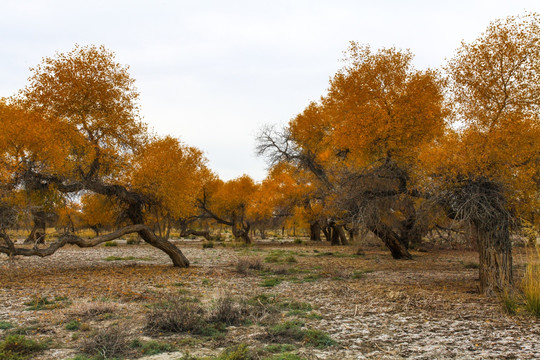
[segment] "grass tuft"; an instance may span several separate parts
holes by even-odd
[[[537,249],[537,255],[530,256],[530,260],[527,265],[524,277],[522,284],[523,293],[525,300],[525,306],[528,311],[536,317],[540,318],[540,249]]]

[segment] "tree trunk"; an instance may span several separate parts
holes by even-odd
[[[395,259],[412,259],[411,255],[408,251],[403,245],[399,237],[391,228],[384,224],[380,223],[376,225],[367,228],[371,231],[383,241],[386,246],[391,252],[392,257]]]
[[[504,225],[497,229],[490,229],[486,231],[483,226],[473,225],[472,228],[474,232],[473,235],[476,239],[479,253],[479,269],[480,291],[487,295],[493,295],[499,292],[505,291],[513,282],[512,259],[512,248],[508,226]]]
[[[310,224],[310,240],[315,241],[321,241],[321,227],[318,221],[316,221]]]
[[[195,230],[191,229],[184,229],[180,235],[180,237],[186,237],[190,235],[201,236],[205,238],[205,239],[209,241],[213,239],[212,238],[209,231],[204,230],[200,231]]]
[[[100,236],[100,230],[99,226],[95,225],[90,227],[92,228],[91,229],[95,232],[96,236],[96,237]]]
[[[181,267],[189,267],[190,264],[188,259],[183,254],[176,246],[168,241],[156,236],[153,232],[148,229],[144,229],[138,232],[139,236],[147,243],[163,251],[171,258],[174,266]],[[140,203],[131,203],[127,212],[131,221],[135,224],[143,224],[143,217]]]
[[[359,237],[359,230],[355,227],[352,228],[348,230],[350,242],[353,243],[357,242]]]
[[[267,239],[266,233],[264,228],[260,228],[259,233],[260,231],[260,235],[262,240]]]
[[[23,244],[44,244],[45,242],[45,238],[46,234],[45,229],[46,225],[45,222],[38,219],[34,219],[34,225],[28,237],[24,240]]]
[[[342,225],[338,225],[338,224],[333,223],[329,225],[332,230],[331,233],[331,245],[348,245],[348,241],[346,237],[345,232]]]
[[[321,228],[325,237],[326,241],[331,242],[332,240],[332,228],[329,226],[325,226]]]
[[[248,224],[240,224],[236,222],[234,222],[232,228],[233,235],[236,239],[241,241],[249,245],[252,241],[249,235],[250,227],[252,227]]]

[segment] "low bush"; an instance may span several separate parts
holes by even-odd
[[[172,352],[176,350],[176,347],[168,343],[156,341],[153,340],[145,342],[138,339],[134,339],[129,345],[130,348],[139,350],[144,356],[149,356],[167,352]]]
[[[90,336],[84,339],[81,345],[80,350],[85,353],[91,355],[96,355],[104,359],[121,356],[127,352],[128,348],[128,338],[127,333],[124,328],[117,325],[114,325],[102,328],[97,330]]]
[[[305,323],[300,320],[290,320],[267,328],[267,335],[270,340],[274,342],[281,342],[292,341],[301,342],[309,346],[320,348],[324,348],[335,345],[338,343],[325,333],[319,330],[313,329],[303,329]]]
[[[0,321],[0,330],[5,330],[10,329],[14,327],[10,322],[4,321]]]
[[[50,300],[46,297],[40,296],[35,296],[28,302],[24,303],[24,305],[29,306],[26,310],[35,310],[33,311],[46,310],[51,309],[55,307],[55,302]]]
[[[205,249],[214,248],[214,242],[210,241],[209,241],[202,243],[202,248]]]
[[[151,307],[151,311],[147,314],[146,323],[146,329],[151,332],[170,332],[174,333],[183,332],[200,332],[205,325],[204,317],[205,311],[200,305],[189,298],[184,297],[176,298],[172,297]]]
[[[12,334],[7,336],[4,340],[0,342],[0,359],[5,360],[23,360],[31,358],[35,353],[43,350],[48,347],[48,343],[40,343],[30,339],[28,339],[23,335],[18,335]]]
[[[81,328],[81,324],[80,322],[76,320],[71,320],[73,321],[68,322],[65,327],[66,330],[71,331],[79,330]]]
[[[229,295],[224,296],[220,297],[215,300],[208,319],[210,322],[219,323],[223,323],[227,325],[236,325],[241,323],[244,321],[246,313],[248,313],[247,306],[245,302],[237,300]]]
[[[273,287],[281,283],[282,281],[281,279],[277,278],[267,278],[263,280],[263,282],[259,285],[262,287]]]

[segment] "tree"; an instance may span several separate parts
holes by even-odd
[[[120,181],[129,169],[129,160],[133,153],[145,147],[147,135],[146,128],[139,118],[137,100],[138,94],[126,67],[115,62],[113,53],[102,47],[91,46],[83,47],[76,46],[73,51],[45,59],[34,69],[28,85],[17,97],[2,105],[2,125],[20,136],[5,143],[1,141],[2,173],[5,187],[22,187],[26,190],[48,189],[62,196],[91,192],[114,198],[125,205],[127,215],[133,225],[125,227],[113,233],[86,240],[79,238],[72,234],[65,234],[47,248],[16,248],[6,232],[1,234],[7,246],[0,246],[0,251],[10,255],[28,255],[47,256],[68,243],[84,246],[93,246],[131,232],[137,232],[145,241],[167,253],[175,266],[188,266],[189,262],[178,248],[169,242],[156,236],[144,222],[143,208],[150,199]]]
[[[444,140],[424,155],[424,164],[431,172],[428,180],[438,185],[441,193],[440,202],[454,218],[466,221],[471,225],[471,239],[478,244],[480,269],[480,287],[487,294],[506,289],[512,282],[512,246],[510,236],[511,226],[521,217],[527,217],[539,207],[540,124],[538,115],[540,107],[538,72],[540,68],[540,17],[537,13],[518,17],[511,17],[493,22],[479,38],[470,44],[463,43],[445,69],[449,75],[451,100],[456,104],[452,116],[455,130],[449,130]]]
[[[254,220],[249,217],[248,209],[255,193],[256,193],[259,186],[247,174],[240,177],[224,182],[218,179],[208,182],[205,187],[202,197],[198,199],[200,209],[209,217],[220,223],[231,227],[233,235],[236,239],[241,240],[246,243],[251,243],[251,238],[249,234]]]
[[[139,152],[133,156],[133,170],[128,175],[128,181],[134,189],[151,199],[147,213],[152,219],[159,235],[165,239],[169,238],[171,228],[176,225],[181,224],[182,236],[187,236],[188,232],[209,237],[208,232],[199,232],[187,228],[190,223],[201,217],[200,211],[197,205],[197,197],[201,194],[206,178],[210,177],[210,172],[206,166],[207,161],[199,149],[182,144],[178,139],[167,136],[166,137],[153,139],[144,147],[144,151]]]
[[[420,193],[415,178],[418,157],[423,147],[431,143],[444,132],[444,118],[446,113],[442,88],[444,84],[437,72],[431,70],[419,71],[413,68],[411,52],[394,49],[383,49],[373,53],[369,47],[363,47],[353,42],[347,52],[347,65],[340,70],[331,81],[328,93],[318,102],[311,103],[305,110],[291,121],[286,129],[278,134],[266,128],[259,138],[258,153],[267,155],[271,164],[283,161],[291,163],[312,173],[318,186],[325,193],[321,197],[328,208],[333,208],[333,216],[327,220],[332,228],[334,243],[345,243],[346,239],[343,227],[348,224],[366,227],[383,241],[390,250],[394,258],[412,258],[407,248],[421,237],[416,209]]]
[[[95,233],[98,237],[102,231],[113,229],[118,223],[120,219],[122,211],[121,206],[115,202],[113,198],[94,193],[86,193],[81,196],[80,202],[82,206],[81,215],[83,226],[91,228]]]

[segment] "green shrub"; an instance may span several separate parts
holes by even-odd
[[[264,360],[301,360],[305,359],[296,354],[288,352],[289,353],[276,354],[270,357],[265,358]]]
[[[266,278],[268,279],[264,279],[262,283],[259,285],[262,287],[273,287],[281,283],[282,281],[281,279],[277,278]]]
[[[5,330],[10,329],[14,327],[10,322],[4,321],[0,321],[0,330]]]
[[[254,360],[255,358],[253,354],[249,350],[248,346],[245,344],[239,344],[239,345],[225,349],[215,360]]]
[[[107,247],[115,247],[119,245],[114,241],[108,241],[104,243],[104,246]]]
[[[336,345],[336,341],[331,338],[325,333],[319,330],[313,329],[302,329],[305,324],[302,320],[291,320],[272,326],[267,329],[267,333],[270,339],[277,342],[291,340],[305,343],[309,346],[320,348],[323,348]]]
[[[270,254],[265,257],[265,261],[269,263],[296,263],[297,261],[295,257],[291,254],[283,250],[274,250],[270,252]]]
[[[54,305],[54,301],[50,301],[47,297],[39,296],[35,296],[28,302],[24,303],[24,305],[29,306],[26,310],[36,310],[34,311],[45,310],[50,309],[55,307]]]
[[[272,344],[267,346],[263,349],[267,352],[274,353],[280,353],[292,351],[296,349],[295,345],[289,344]]]
[[[73,320],[66,324],[65,329],[69,331],[72,331],[79,330],[81,326],[81,324],[80,322],[76,320]]]
[[[21,360],[28,359],[35,353],[43,350],[48,347],[47,343],[39,343],[33,340],[29,339],[22,335],[11,334],[6,337],[0,344],[0,359],[7,360]]]
[[[352,278],[355,279],[361,279],[365,277],[365,273],[366,274],[373,272],[374,271],[369,269],[366,269],[362,270],[355,270],[352,274]]]
[[[499,295],[501,296],[500,297],[501,305],[504,312],[510,315],[512,315],[516,314],[518,306],[518,303],[516,298],[514,294],[506,291]]]
[[[147,342],[140,341],[139,339],[134,339],[129,345],[130,348],[138,349],[140,352],[146,356],[149,356],[167,352],[171,352],[176,350],[176,347],[170,344],[164,342],[160,342],[152,340]]]
[[[308,329],[304,331],[304,336],[303,341],[308,345],[319,348],[324,348],[336,345],[338,343],[331,338],[325,333],[319,330],[313,329]]]
[[[202,247],[203,249],[214,248],[214,242],[212,241],[207,241],[202,244]]]
[[[302,329],[305,323],[300,320],[291,320],[280,323],[268,328],[267,331],[268,334],[273,341],[278,340],[292,340],[299,341],[303,339],[304,332]]]
[[[311,304],[303,302],[299,302],[294,300],[286,300],[279,303],[278,306],[283,309],[293,310],[310,311],[313,309]]]

